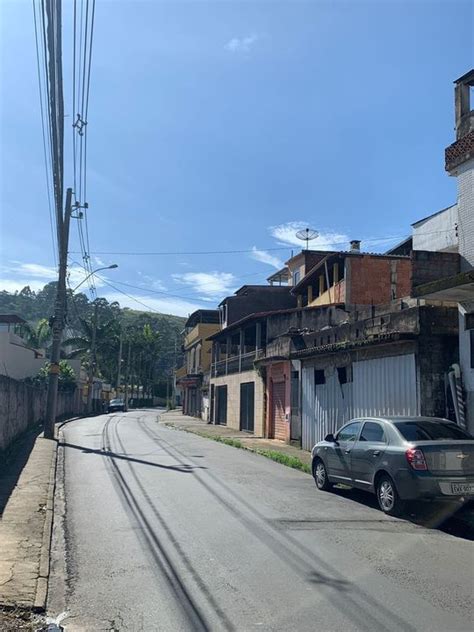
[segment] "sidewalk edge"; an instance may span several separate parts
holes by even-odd
[[[289,464],[273,457],[268,453],[273,452],[286,456],[284,452],[281,452],[276,449],[270,450],[241,444],[237,446],[233,443],[233,439],[229,438],[227,441],[225,436],[221,435],[211,435],[199,429],[181,427],[174,425],[172,421],[160,421],[166,426],[174,430],[186,432],[207,439],[235,448],[245,450],[274,461],[286,467],[311,475],[311,471],[309,471],[309,466],[297,457],[293,457],[301,463],[302,467]]]
[[[46,505],[46,513],[42,539],[39,569],[39,575],[37,580],[36,593],[33,608],[34,612],[44,612],[46,608],[49,575],[50,571],[50,560],[51,544],[54,510],[54,498],[56,483],[56,477],[58,445],[56,437],[51,461],[50,472]]]

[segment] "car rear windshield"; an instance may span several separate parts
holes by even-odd
[[[435,441],[450,440],[471,440],[474,438],[454,423],[444,422],[416,421],[408,421],[395,423],[396,427],[402,435],[408,441],[423,441],[431,440]]]
[[[114,399],[109,403],[112,405],[121,405],[123,402],[123,400],[119,399]]]

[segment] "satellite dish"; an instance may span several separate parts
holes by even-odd
[[[306,249],[310,248],[309,247],[309,241],[316,239],[319,235],[318,231],[312,229],[306,228],[307,229],[298,230],[300,231],[296,232],[296,237],[301,240],[306,242]]]

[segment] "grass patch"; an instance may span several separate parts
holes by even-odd
[[[183,430],[197,435],[235,448],[248,450],[291,468],[301,471],[308,474],[311,474],[311,466],[305,463],[295,456],[288,455],[278,451],[274,450],[255,448],[244,445],[240,439],[210,434],[210,433],[192,430],[188,428],[183,428]],[[177,429],[172,423],[164,425]]]
[[[216,435],[212,435],[207,433],[203,433],[199,432],[198,435],[230,446],[240,449],[244,447],[239,439],[235,439]]]
[[[292,468],[302,471],[306,473],[311,474],[311,466],[303,462],[298,458],[294,456],[290,456],[277,451],[272,450],[260,449],[256,449],[255,452],[272,460]]]
[[[311,467],[296,457],[287,455],[278,451],[248,447],[242,444],[240,440],[236,439],[212,435],[205,433],[198,433],[202,436],[233,447],[247,450],[263,456],[288,467],[302,471],[311,475]]]

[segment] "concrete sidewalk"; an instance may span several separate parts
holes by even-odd
[[[247,432],[237,430],[220,425],[209,424],[200,419],[188,416],[182,414],[180,410],[161,412],[160,417],[161,422],[173,427],[209,438],[218,439],[231,439],[238,440],[243,448],[256,452],[261,451],[270,451],[277,452],[288,457],[292,457],[298,459],[306,466],[311,467],[311,454],[306,451],[278,440],[255,437]]]
[[[57,445],[57,440],[46,440],[40,435],[28,445],[19,444],[13,462],[0,472],[0,496],[5,506],[0,521],[0,606],[18,607],[40,611],[44,610],[46,603],[53,507]],[[15,460],[20,461],[19,467]]]

